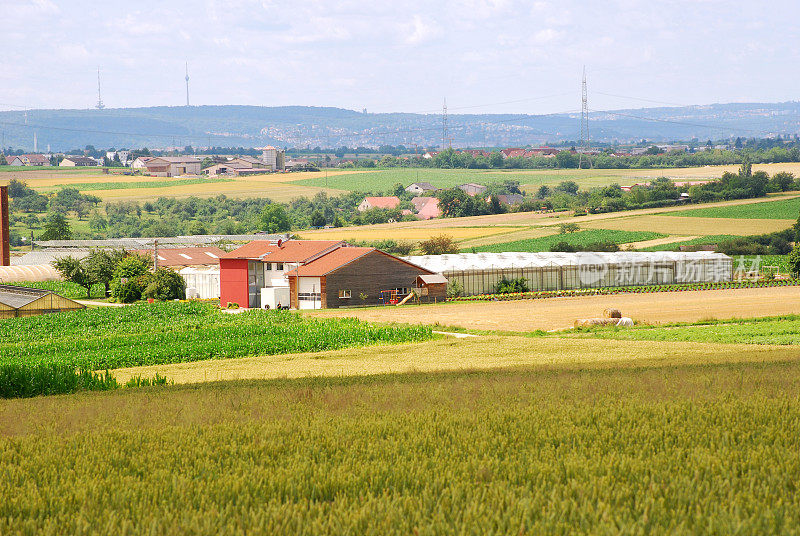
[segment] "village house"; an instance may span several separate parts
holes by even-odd
[[[501,204],[508,205],[517,205],[521,204],[524,200],[524,196],[520,194],[501,194],[496,196]],[[491,196],[486,198],[486,202],[491,202]]]
[[[363,201],[358,205],[357,210],[360,212],[376,208],[385,209],[395,209],[401,202],[399,198],[395,196],[385,196],[381,197],[365,197]]]
[[[146,171],[150,175],[161,177],[173,177],[185,175],[199,175],[201,172],[201,161],[194,157],[184,156],[182,157],[155,157],[148,160],[144,163]]]
[[[77,156],[67,155],[59,164],[60,167],[93,167],[98,166],[98,162],[94,158],[83,156]]]
[[[457,187],[466,193],[471,196],[480,195],[486,191],[487,187],[479,184],[473,183],[467,183],[460,185]]]
[[[24,155],[9,156],[6,158],[8,165],[15,166],[50,166],[50,159],[41,154],[22,154]]]
[[[404,189],[405,191],[412,194],[417,196],[422,195],[428,192],[437,191],[438,189],[433,186],[429,183],[425,182],[420,182],[418,183],[413,183]]]
[[[441,216],[441,210],[439,207],[439,199],[435,197],[415,197],[411,200],[416,210],[416,214],[419,219],[426,220],[436,218]]]

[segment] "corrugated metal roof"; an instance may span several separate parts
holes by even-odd
[[[0,303],[16,309],[23,307],[51,293],[51,291],[39,289],[6,285],[0,285]]]
[[[65,249],[51,249],[40,251],[35,251],[29,252],[21,256],[12,258],[11,262],[13,266],[22,266],[43,265],[50,264],[55,261],[70,256],[75,258],[82,259],[89,255],[89,249],[73,248],[67,248]]]
[[[533,253],[517,252],[507,252],[505,253],[473,253],[438,255],[408,256],[405,260],[437,273],[456,271],[535,267],[582,265],[627,264],[646,264],[662,262],[689,262],[701,260],[732,262],[730,257],[720,253],[708,252],[584,252],[572,253],[550,252]]]
[[[225,251],[219,248],[211,246],[206,246],[202,247],[172,248],[158,248],[159,266],[180,266],[203,265],[211,265],[218,264],[219,257],[226,255]],[[148,257],[152,260],[153,249],[140,249],[131,251]]]
[[[211,244],[219,242],[240,242],[256,240],[267,240],[288,239],[288,235],[252,234],[242,235],[199,235],[149,238],[124,238],[97,240],[67,240],[33,241],[37,246],[45,248],[119,248],[134,249],[152,246],[156,239],[160,245],[192,245]]]

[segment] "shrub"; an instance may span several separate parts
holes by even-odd
[[[454,254],[459,252],[459,248],[452,236],[444,234],[434,236],[427,240],[420,242],[420,247],[424,255]]]
[[[131,255],[120,261],[115,270],[111,285],[112,295],[120,301],[124,303],[130,303],[140,299],[147,283],[149,272],[149,263],[143,258],[136,255]]]
[[[449,280],[446,290],[447,296],[449,298],[453,298],[461,296],[463,293],[463,287],[461,283],[457,280]]]
[[[528,292],[529,288],[527,285],[527,280],[524,278],[508,279],[504,277],[495,285],[495,294],[508,294],[513,293]]]
[[[152,298],[163,301],[177,299],[185,299],[186,283],[182,276],[173,270],[166,268],[158,268],[154,273],[149,275],[147,279],[147,285],[141,295],[146,298]]]

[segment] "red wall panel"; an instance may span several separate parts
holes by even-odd
[[[248,259],[220,259],[220,303],[223,308],[230,302],[237,303],[242,307],[247,307],[249,303],[248,282]]]

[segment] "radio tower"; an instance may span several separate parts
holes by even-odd
[[[100,75],[100,71],[99,66],[97,70],[98,92],[98,101],[96,107],[98,110],[102,110],[105,107],[102,100],[101,96]]]
[[[580,136],[580,145],[581,149],[579,159],[579,168],[582,168],[582,161],[585,156],[590,168],[593,166],[587,152],[589,147],[589,120],[588,101],[587,84],[585,66],[583,67],[582,90],[582,106],[581,113]]]
[[[186,63],[186,73],[185,77],[186,85],[186,105],[188,108],[189,104],[189,85],[188,64],[188,60]]]
[[[448,127],[447,123],[448,121],[447,114],[447,110],[446,97],[443,102],[442,123],[442,143],[441,147],[443,151],[448,140]]]

